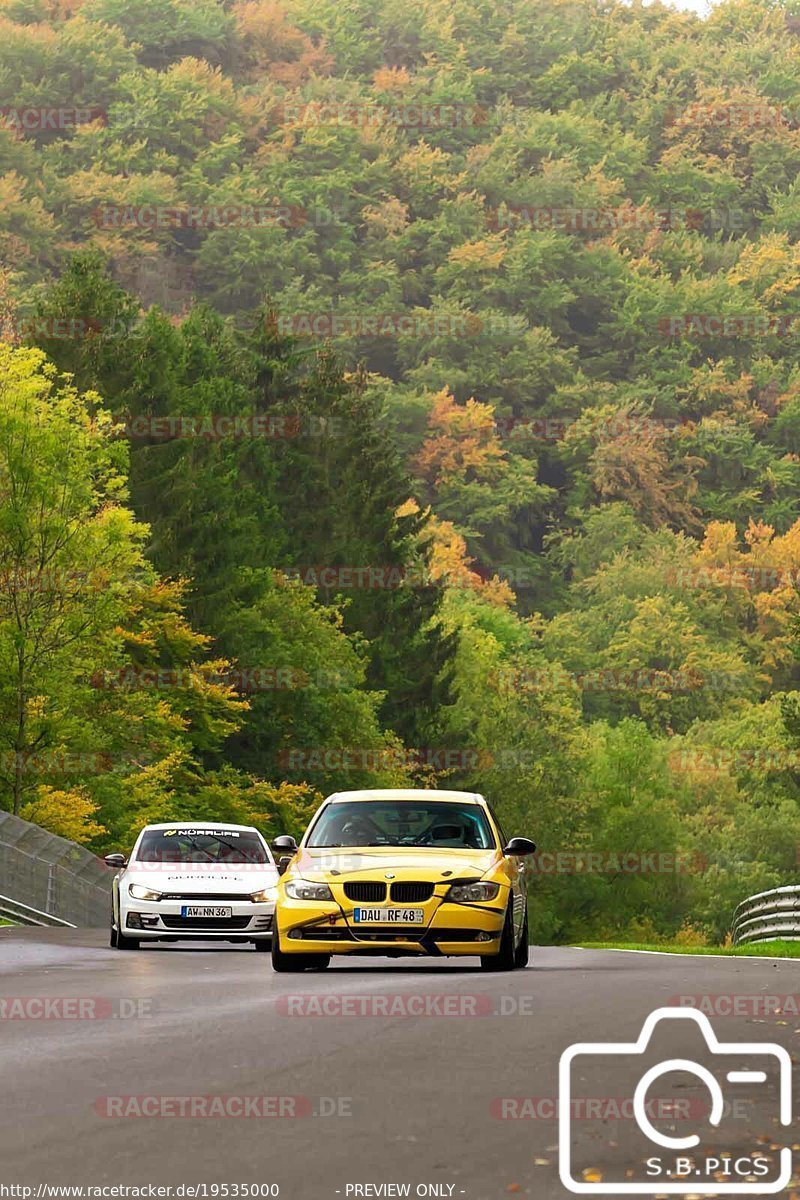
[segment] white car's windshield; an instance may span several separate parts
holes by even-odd
[[[425,848],[492,849],[496,843],[483,808],[479,804],[425,801],[412,803],[387,801],[333,802],[323,810],[310,832],[306,845],[310,848],[332,847],[409,846]]]
[[[201,827],[188,826],[180,829],[146,830],[135,856],[136,863],[206,863],[218,863],[227,865],[244,864],[266,864],[269,860],[263,844],[255,832],[238,830],[213,830]]]

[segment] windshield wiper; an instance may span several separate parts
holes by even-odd
[[[240,847],[235,845],[224,839],[214,835],[215,841],[219,844],[227,847],[234,850],[239,851]]]
[[[194,848],[213,861],[219,861],[208,850],[201,846],[192,838],[188,837],[187,839]]]
[[[234,851],[239,856],[235,859],[219,860],[217,861],[225,861],[232,864],[253,862],[256,865],[262,865],[267,860],[249,859],[246,852],[243,848],[215,835],[214,836],[217,843]]]

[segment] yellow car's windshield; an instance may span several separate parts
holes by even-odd
[[[485,850],[495,848],[495,839],[484,809],[479,804],[444,802],[396,802],[382,801],[333,802],[324,808],[310,831],[306,844],[310,848],[335,847],[402,847],[474,849]]]

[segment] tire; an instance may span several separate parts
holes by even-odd
[[[513,908],[513,899],[510,897],[501,938],[500,950],[497,954],[481,956],[481,969],[485,971],[498,972],[512,971],[516,965],[516,953],[514,943]]]
[[[515,969],[524,969],[528,966],[530,954],[528,920],[527,907],[520,941],[515,953],[514,963]]]
[[[272,938],[262,938],[254,940],[253,944],[256,951],[264,953],[267,953],[271,951],[272,942]]]
[[[286,954],[281,950],[278,930],[276,925],[273,932],[271,947],[271,959],[273,969],[279,973],[297,973],[309,969],[324,969],[330,964],[330,955],[318,954]]]
[[[118,934],[116,929],[112,923],[110,927],[109,944],[111,948],[118,948]]]
[[[135,938],[131,938],[124,935],[120,932],[117,932],[117,949],[125,951],[138,951],[140,947],[140,940]]]

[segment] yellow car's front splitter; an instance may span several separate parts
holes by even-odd
[[[418,927],[377,924],[355,924],[351,910],[342,909],[336,904],[315,905],[280,902],[276,913],[279,928],[281,949],[284,953],[363,954],[409,954],[459,956],[494,954],[498,952],[504,919],[504,910],[495,905],[465,905],[441,903],[426,915],[426,923]]]

